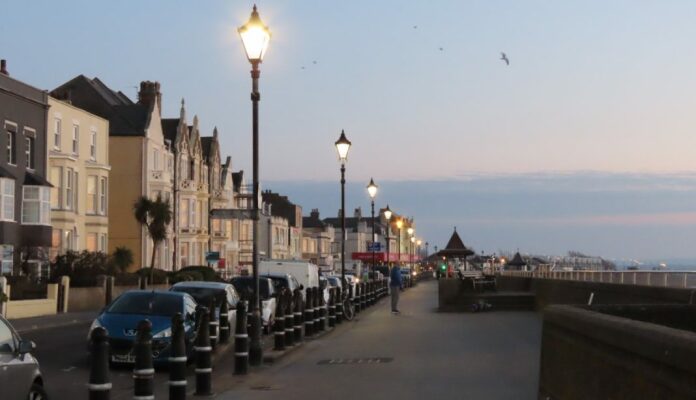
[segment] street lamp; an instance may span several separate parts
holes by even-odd
[[[417,246],[417,254],[416,254],[419,258],[421,255],[421,250],[422,240],[418,239],[416,242]]]
[[[253,168],[253,255],[252,266],[254,283],[253,290],[253,302],[250,316],[251,330],[249,354],[249,363],[254,366],[262,365],[262,350],[260,338],[261,334],[261,324],[259,288],[258,257],[259,183],[259,150],[258,127],[258,105],[260,98],[258,87],[258,82],[260,75],[259,65],[262,61],[268,47],[271,35],[269,30],[260,19],[256,6],[254,5],[250,18],[247,23],[237,29],[240,36],[248,59],[252,66],[251,74],[252,80],[252,87],[251,98],[252,104]]]
[[[342,131],[340,137],[335,143],[341,165],[341,210],[341,228],[342,232],[341,245],[341,281],[343,285],[345,282],[345,248],[346,234],[345,223],[346,219],[345,214],[345,164],[347,160],[347,155],[351,145],[351,142],[347,139],[343,130]]]
[[[412,268],[414,264],[413,259],[413,245],[417,239],[413,236],[410,237],[409,250],[409,260],[410,262]]]
[[[376,263],[375,256],[375,211],[374,204],[375,206],[374,200],[377,194],[378,187],[373,181],[372,177],[367,187],[368,193],[371,199],[371,212],[372,234],[371,244],[372,248],[372,270],[374,271]],[[369,279],[369,273],[368,276]]]
[[[392,211],[390,209],[388,205],[387,205],[386,209],[383,211],[385,218],[387,222],[386,233],[386,259],[387,267],[389,267],[390,255],[390,220],[392,215]]]
[[[400,265],[401,261],[401,238],[402,234],[401,230],[403,226],[403,219],[400,218],[396,223],[398,230],[398,265]]]

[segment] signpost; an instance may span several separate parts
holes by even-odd
[[[373,243],[368,243],[368,252],[372,252],[373,251],[378,252],[382,251],[381,248],[381,243],[379,242],[371,242]]]

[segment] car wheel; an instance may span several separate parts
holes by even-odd
[[[34,383],[31,387],[29,393],[27,397],[28,400],[44,400],[48,399],[47,393],[46,392],[42,385],[38,384],[39,383]]]

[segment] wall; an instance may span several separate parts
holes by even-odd
[[[134,263],[129,270],[133,271],[142,267],[142,230],[133,215],[133,205],[142,193],[143,178],[142,173],[143,161],[142,149],[143,137],[122,137],[112,136],[110,139],[109,150],[112,169],[110,173],[110,186],[108,202],[109,226],[109,253],[113,252],[116,247],[123,246],[133,250]]]
[[[106,295],[104,287],[71,287],[69,292],[68,311],[70,312],[93,311],[101,310],[105,305],[105,297]]]
[[[9,301],[6,306],[6,318],[9,319],[24,318],[47,315],[52,315],[57,313],[57,306],[58,284],[49,284],[47,288],[47,298],[45,299]],[[12,287],[7,286],[7,290],[8,298]]]
[[[539,392],[540,398],[572,400],[589,399],[696,399],[696,342],[696,333],[600,313],[576,307],[555,305],[545,309],[542,336],[541,365]]]
[[[658,287],[608,283],[575,281],[539,278],[525,278],[519,277],[497,276],[498,291],[513,290],[527,290],[534,294],[536,308],[540,310],[551,304],[587,304],[590,295],[594,292],[593,304],[693,304],[696,299],[696,290],[688,289]]]

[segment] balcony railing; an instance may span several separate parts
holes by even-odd
[[[614,271],[589,271],[579,270],[577,271],[503,271],[498,274],[505,276],[529,277],[538,278],[580,281],[635,285],[680,288],[696,288],[696,271],[646,271],[636,270]]]

